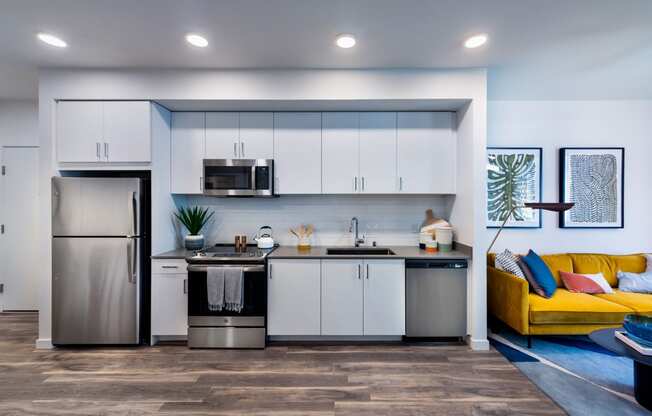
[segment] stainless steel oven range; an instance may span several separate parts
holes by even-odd
[[[265,348],[266,335],[267,287],[266,257],[273,249],[261,249],[249,244],[243,252],[236,251],[235,245],[217,245],[186,258],[188,274],[188,347],[193,348]],[[243,294],[242,309],[238,312],[224,310],[216,311],[209,307],[207,283],[207,272],[209,267],[224,268],[240,268],[243,273]]]

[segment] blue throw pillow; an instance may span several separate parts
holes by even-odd
[[[643,273],[632,273],[619,271],[617,275],[619,282],[618,289],[624,292],[643,293],[652,293],[652,271],[648,271]]]
[[[546,297],[548,298],[552,297],[557,287],[556,282],[550,270],[540,257],[533,251],[529,250],[528,254],[522,258],[529,268],[534,278],[543,291]]]

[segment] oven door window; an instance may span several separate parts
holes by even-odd
[[[208,303],[206,277],[206,272],[188,272],[188,279],[189,284],[188,293],[188,316],[265,316],[267,307],[267,282],[265,272],[245,272],[243,283],[243,309],[239,313],[237,312],[224,310],[220,311],[211,311],[208,307]]]
[[[251,190],[253,181],[252,168],[249,166],[206,166],[204,174],[205,190]]]

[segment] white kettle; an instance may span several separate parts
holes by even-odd
[[[272,237],[272,228],[269,226],[264,226],[259,229],[258,233],[254,239],[257,243],[257,247],[263,249],[268,249],[274,247],[274,240]]]

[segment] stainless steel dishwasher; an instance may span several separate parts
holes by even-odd
[[[406,261],[406,341],[434,338],[457,338],[461,340],[467,333],[467,274],[468,262],[463,259],[414,259]]]

